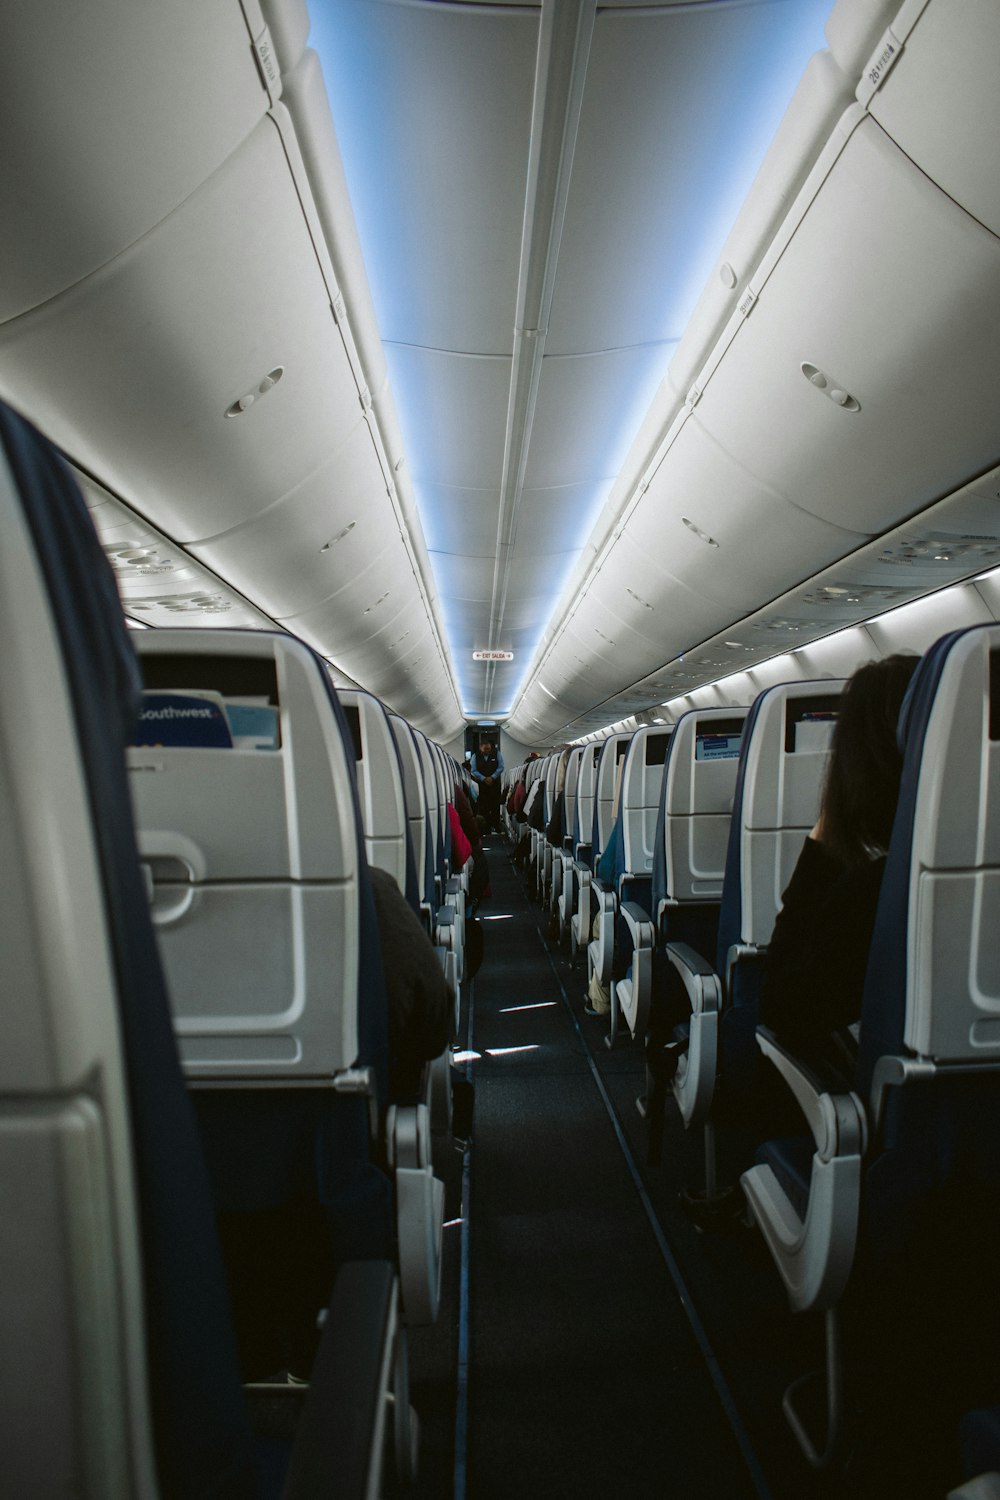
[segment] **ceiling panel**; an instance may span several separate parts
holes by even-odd
[[[500,484],[512,359],[457,355],[434,349],[389,345],[386,351],[392,385],[396,395],[411,474],[420,498],[420,485],[425,481],[454,488],[483,488]]]
[[[438,590],[448,610],[452,609],[454,601],[474,601],[489,604],[492,594],[494,571],[494,555],[480,557],[436,552],[432,551],[430,555]]]
[[[451,486],[436,484],[424,478],[420,482],[420,510],[427,547],[432,552],[459,552],[471,555],[492,555],[496,546],[499,487],[489,489]]]
[[[604,481],[606,493],[618,471],[637,428],[654,395],[667,364],[670,350],[654,344],[566,358],[544,358],[524,481],[526,489],[535,490],[590,481]],[[581,517],[566,540],[581,541],[588,528]]]
[[[527,553],[534,551],[558,552],[566,549],[566,539],[586,535],[585,520],[599,512],[607,488],[604,481],[588,482],[540,489],[527,489],[523,492],[518,512],[515,545]]]
[[[510,353],[524,206],[539,12],[533,9],[424,4],[406,0],[336,0],[335,4],[313,5],[314,43],[321,51],[383,339],[390,341],[465,352]],[[406,404],[398,401],[405,431]]]
[[[830,0],[788,6],[785,0],[764,0],[754,4],[684,6],[597,12],[546,352],[569,353],[617,348],[678,337],[774,132],[807,56],[823,45],[822,28]]]

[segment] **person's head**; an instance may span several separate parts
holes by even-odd
[[[480,753],[488,757],[493,754],[493,743],[487,739],[480,742]]]
[[[888,848],[899,790],[902,760],[896,741],[896,728],[901,704],[918,661],[916,656],[894,655],[862,666],[850,679],[841,698],[822,798],[822,842],[837,857],[850,866],[884,853]]]

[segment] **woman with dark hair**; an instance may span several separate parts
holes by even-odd
[[[919,658],[895,655],[859,668],[842,695],[817,822],[807,839],[783,899],[768,949],[759,1018],[794,1050],[829,1056],[827,1042],[858,1019],[879,891],[898,798],[902,761],[895,737],[900,707]]]

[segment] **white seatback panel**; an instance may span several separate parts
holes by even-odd
[[[600,759],[602,743],[585,745],[580,769],[578,787],[578,804],[577,819],[580,835],[580,842],[589,844],[593,817],[593,809],[596,790],[597,769]]]
[[[676,725],[668,763],[664,821],[668,894],[678,901],[720,900],[721,896],[738,762],[739,746],[746,709],[714,709],[684,714]]]
[[[763,945],[769,942],[776,915],[805,839],[816,822],[838,698],[844,685],[842,681],[788,683],[767,691],[753,726],[744,778],[741,843],[742,937],[745,942]]]
[[[403,892],[406,886],[406,805],[399,759],[387,714],[381,703],[370,694],[346,689],[338,694],[355,744],[357,781],[368,863],[389,872]]]
[[[598,807],[598,847],[594,851],[595,857],[604,851],[613,829],[614,819],[615,788],[618,783],[619,767],[627,752],[630,735],[626,734],[611,735],[602,742],[602,749],[597,768],[595,788],[595,797]]]
[[[274,687],[280,714],[280,746],[273,750],[177,747],[131,749],[129,763],[140,850],[151,880],[153,917],[166,970],[180,1049],[189,1076],[200,1078],[267,1078],[316,1083],[352,1065],[357,1055],[358,873],[352,765],[344,746],[318,662],[306,648],[286,637],[193,631],[158,631],[138,638],[147,683],[183,690],[186,676],[199,688],[217,679],[225,699],[227,673],[239,673],[240,686]]]
[[[428,817],[426,797],[417,744],[414,733],[408,723],[397,715],[390,715],[389,720],[399,753],[403,775],[404,793],[407,810],[410,836],[421,899],[428,899],[423,889],[428,831]]]
[[[564,822],[564,831],[567,836],[571,836],[573,831],[582,761],[586,753],[585,747],[577,746],[571,751],[567,764],[565,785]]]
[[[915,1051],[941,1059],[968,1059],[1000,1054],[1000,704],[1000,628],[994,627],[962,636],[949,653],[927,727],[916,806],[911,859],[910,930],[917,933],[916,949],[908,965],[906,1041]]]
[[[665,728],[645,727],[636,731],[629,746],[621,791],[624,844],[624,870],[629,873],[640,875],[652,872],[656,826],[666,753],[671,731]]]

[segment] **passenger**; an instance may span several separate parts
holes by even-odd
[[[472,863],[469,885],[469,894],[473,915],[481,900],[491,895],[489,866],[486,854],[483,848],[480,828],[470,802],[461,787],[456,783],[454,790],[454,809],[464,835],[470,846],[470,856]]]
[[[622,831],[618,815],[624,767],[624,757],[617,764],[612,813],[614,821],[611,835],[598,860],[594,873],[597,880],[605,889],[615,891],[622,851]],[[610,983],[602,980],[598,972],[591,973],[585,997],[584,1012],[591,1016],[609,1016],[611,1011]],[[599,910],[593,917],[590,936],[596,940],[600,935],[602,918]]]
[[[895,740],[899,711],[918,657],[895,655],[859,668],[843,692],[817,822],[806,840],[784,897],[767,952],[758,1019],[803,1059],[849,1082],[857,1045],[848,1028],[858,1020],[877,903],[898,796],[902,762]],[[664,1094],[688,1042],[675,1030],[690,1016],[686,994],[674,968],[664,969],[662,992],[654,998],[646,1044],[646,1097],[642,1108],[653,1117],[661,1111]],[[757,1091],[755,1133],[762,1139],[795,1129],[786,1109],[785,1091],[764,1086]]]
[[[854,1052],[854,1041],[847,1030],[859,1017],[867,963],[880,887],[898,798],[902,761],[895,737],[900,708],[918,658],[896,655],[865,665],[855,673],[842,695],[817,823],[806,840],[779,911],[768,950],[759,1018],[796,1052],[805,1052],[813,1061],[845,1062]]]
[[[451,1039],[454,1015],[454,997],[426,931],[400,891],[392,876],[372,865],[370,871],[388,1003],[390,1065],[389,1096],[393,1102],[408,1102],[417,1096],[424,1064],[443,1053]]]
[[[483,820],[483,832],[499,831],[500,811],[500,778],[504,768],[502,756],[495,750],[491,741],[484,740],[472,757],[470,764],[471,775],[479,786],[479,796],[477,806],[477,816]]]
[[[515,864],[520,867],[524,866],[530,843],[530,836],[525,815],[525,806],[527,798],[527,787],[524,774],[517,782],[508,799],[507,809],[515,823],[515,843],[512,857]],[[526,765],[538,759],[538,752],[530,752]]]

